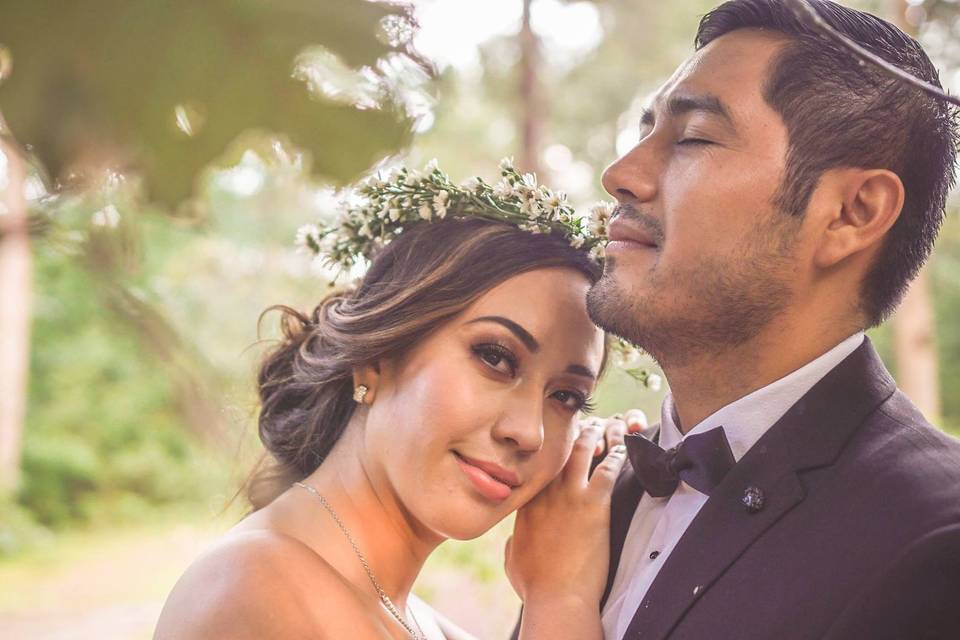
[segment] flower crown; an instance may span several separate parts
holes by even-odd
[[[375,252],[412,224],[451,218],[479,218],[512,224],[530,233],[557,233],[566,237],[573,247],[586,249],[595,259],[602,260],[608,222],[613,210],[612,203],[599,203],[592,208],[589,220],[576,216],[565,195],[538,183],[535,174],[518,172],[509,157],[500,162],[501,180],[493,186],[477,176],[458,186],[432,161],[421,171],[400,168],[384,178],[378,175],[367,178],[355,192],[360,198],[359,204],[345,207],[342,217],[332,226],[305,225],[298,230],[296,242],[299,246],[330,264],[349,270],[361,258],[370,259]]]
[[[358,202],[344,206],[341,218],[329,226],[305,225],[298,230],[296,237],[297,246],[326,263],[347,271],[361,258],[369,260],[380,249],[411,225],[451,218],[478,218],[511,224],[531,233],[555,233],[566,237],[572,247],[588,251],[593,258],[602,261],[607,240],[607,226],[614,209],[613,203],[601,202],[593,206],[587,218],[577,216],[563,192],[556,192],[544,185],[538,185],[536,176],[531,173],[521,174],[514,166],[511,158],[505,158],[499,164],[501,179],[493,186],[477,176],[460,185],[454,184],[433,159],[422,171],[399,168],[382,178],[379,174],[366,179],[356,190]],[[656,391],[660,386],[660,377],[641,366],[642,352],[622,339],[615,339],[609,343],[614,364],[648,388]]]

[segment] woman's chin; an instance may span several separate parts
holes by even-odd
[[[494,527],[511,513],[513,509],[505,510],[505,506],[498,508],[467,498],[455,504],[440,510],[434,510],[427,522],[428,526],[434,524],[430,528],[447,539],[465,541],[477,538],[484,534]]]

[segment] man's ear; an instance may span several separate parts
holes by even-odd
[[[884,236],[898,219],[904,203],[905,191],[900,177],[894,172],[884,169],[866,169],[844,168],[826,171],[817,189],[817,195],[829,199],[830,205],[823,213],[821,240],[814,255],[815,264],[822,269],[830,268],[855,254],[880,246]]]
[[[353,373],[353,379],[354,391],[360,386],[364,386],[367,390],[363,397],[362,404],[371,405],[375,400],[381,377],[379,364],[373,364],[354,368]]]

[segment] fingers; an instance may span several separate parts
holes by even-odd
[[[606,422],[605,436],[606,450],[610,450],[616,445],[624,443],[624,437],[627,432],[628,427],[627,423],[619,419],[611,418]]]
[[[632,409],[627,411],[624,417],[627,427],[627,433],[636,433],[648,428],[649,424],[648,420],[644,412],[639,409]]]
[[[594,454],[595,458],[603,455],[604,451],[624,442],[623,436],[628,433],[638,433],[648,428],[649,422],[644,412],[639,409],[631,409],[624,413],[616,413],[607,418],[589,417],[580,421],[578,425],[581,431],[592,426],[605,430],[605,437],[598,442]]]
[[[609,497],[616,480],[620,473],[627,458],[625,445],[619,444],[612,447],[604,459],[594,470],[590,478],[588,485],[589,490],[605,497]]]
[[[588,425],[583,429],[574,443],[572,452],[563,471],[564,482],[573,482],[579,486],[585,485],[587,480],[589,471],[596,447],[603,437],[603,430],[595,425]]]

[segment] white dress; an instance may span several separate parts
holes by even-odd
[[[408,598],[407,607],[417,625],[427,640],[466,640],[474,637],[458,629],[448,620],[411,592]],[[448,635],[444,633],[442,626],[455,632]]]

